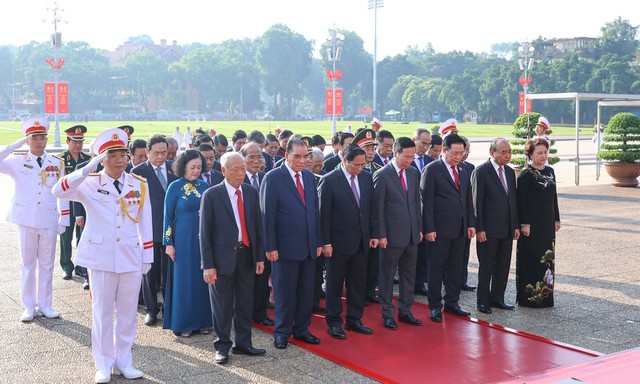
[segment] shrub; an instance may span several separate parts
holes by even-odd
[[[640,118],[634,114],[625,112],[613,115],[604,131],[604,142],[600,151],[598,157],[604,160],[625,163],[632,163],[640,160]]]

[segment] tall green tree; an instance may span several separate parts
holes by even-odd
[[[165,81],[167,78],[167,63],[158,55],[148,50],[142,50],[131,55],[125,60],[124,67],[126,75],[128,79],[126,83],[131,94],[136,96],[136,105],[139,113],[147,110],[148,97],[153,95],[158,96],[162,96],[164,89]]]
[[[636,38],[638,30],[638,26],[632,26],[628,20],[623,20],[620,16],[617,19],[604,25],[601,29],[601,34],[599,41],[601,48],[606,52],[630,58],[635,54],[638,48],[639,42]]]

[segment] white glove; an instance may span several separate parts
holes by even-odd
[[[27,139],[27,137],[24,137],[9,145],[8,148],[10,148],[12,152],[13,151],[23,146]]]
[[[145,275],[148,273],[152,266],[152,263],[143,263],[142,266],[142,274]]]
[[[106,157],[108,153],[108,151],[103,152],[103,153],[92,158],[86,166],[82,168],[82,172],[83,176],[87,176],[91,173],[95,171],[100,163],[100,161]]]
[[[58,225],[57,228],[57,234],[60,235],[65,232],[67,227],[63,225]]]

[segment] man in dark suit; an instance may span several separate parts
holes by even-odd
[[[419,327],[423,323],[414,317],[411,311],[414,298],[414,293],[417,246],[422,239],[422,214],[420,196],[420,173],[410,165],[415,156],[415,143],[407,137],[401,137],[394,142],[394,157],[388,164],[373,175],[374,191],[374,205],[373,210],[374,224],[372,237],[379,239],[381,250],[379,266],[379,299],[382,305],[382,314],[385,328],[397,330],[397,324],[394,318],[395,309],[392,301],[393,291],[393,280],[397,269],[399,277],[398,321]]]
[[[262,222],[257,190],[243,183],[246,176],[245,161],[239,153],[225,153],[221,158],[222,170],[225,178],[223,182],[205,191],[201,201],[200,238],[201,259],[204,279],[209,287],[213,324],[216,335],[214,343],[215,361],[220,364],[228,363],[228,355],[230,348],[233,353],[253,356],[264,355],[267,351],[252,347],[251,334],[255,275],[264,273],[264,254],[262,234]],[[230,335],[233,320],[235,331],[235,343],[232,344]]]
[[[372,224],[370,216],[373,187],[371,174],[362,172],[365,161],[365,152],[358,146],[353,144],[346,147],[343,152],[344,157],[341,166],[325,175],[320,181],[319,188],[320,212],[322,232],[324,241],[323,254],[326,258],[326,319],[329,334],[334,338],[345,339],[346,335],[343,329],[343,321],[341,314],[343,309],[342,292],[346,280],[347,311],[345,328],[363,334],[373,334],[372,330],[361,322],[364,307],[366,284],[367,258],[370,245],[375,247],[379,241],[370,237]]]
[[[341,132],[339,135],[339,139],[338,152],[336,155],[325,160],[323,164],[323,170],[328,173],[335,169],[342,162],[343,154],[343,149],[347,146],[353,141],[354,137],[353,133],[345,132]]]
[[[275,313],[274,346],[281,350],[288,346],[288,337],[293,333],[294,338],[316,345],[320,340],[309,332],[308,328],[310,323],[313,303],[315,259],[320,256],[323,243],[320,228],[318,198],[313,174],[305,169],[308,154],[306,144],[301,139],[290,139],[287,144],[285,164],[281,167],[274,169],[265,175],[260,191],[260,201],[263,220],[266,256],[272,263],[272,282],[276,298]]]
[[[386,130],[380,130],[376,135],[377,144],[376,153],[373,161],[382,167],[389,163],[392,157],[393,153],[394,135],[393,137],[392,133]]]
[[[428,295],[431,321],[442,322],[442,291],[443,278],[446,274],[445,285],[444,308],[446,312],[468,317],[470,313],[462,309],[458,303],[460,291],[465,240],[466,236],[472,239],[475,234],[475,220],[469,174],[459,164],[465,151],[465,141],[457,134],[449,134],[444,138],[443,156],[429,164],[422,174],[421,182],[425,236],[433,250],[429,259]]]
[[[156,324],[159,310],[157,295],[157,287],[160,286],[164,298],[167,268],[169,260],[162,243],[164,215],[164,202],[166,190],[169,184],[177,179],[171,169],[173,162],[166,159],[168,148],[167,138],[163,135],[157,134],[151,136],[147,142],[147,156],[148,160],[131,169],[133,173],[143,177],[147,180],[152,213],[154,261],[150,271],[143,278],[143,294],[145,305],[145,324],[151,326]]]
[[[476,287],[468,284],[468,264],[470,256],[470,249],[471,239],[467,237],[465,240],[465,245],[463,263],[461,284],[461,290],[466,291],[475,291]],[[469,140],[465,137],[461,136],[465,142],[466,147],[460,164],[470,175],[476,167],[471,163],[466,161],[470,153],[470,148],[471,144]]]
[[[200,178],[204,180],[210,187],[218,184],[224,180],[224,176],[220,171],[215,169],[216,164],[220,170],[220,162],[215,159],[215,151],[211,145],[207,144],[200,144],[197,148],[198,151],[202,153],[205,159],[206,163],[206,167]]]
[[[519,238],[515,172],[507,165],[511,158],[511,146],[505,138],[495,138],[490,145],[490,159],[476,168],[471,177],[474,208],[476,217],[477,241],[477,251],[479,263],[477,302],[477,307],[480,312],[488,314],[492,312],[491,307],[512,310],[515,306],[505,303],[504,296],[508,278],[511,259],[513,240]]]
[[[418,246],[418,249],[416,267],[416,274],[414,294],[418,295],[427,296],[428,292],[425,285],[428,279],[428,243],[424,237]],[[433,159],[426,154],[431,142],[431,136],[428,130],[419,127],[413,134],[412,139],[416,146],[416,153],[414,157],[414,161],[410,164],[421,172]]]

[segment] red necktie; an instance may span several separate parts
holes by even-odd
[[[300,180],[300,175],[301,174],[297,173],[295,175],[296,180],[296,184],[297,188],[302,200],[304,206],[305,204],[306,206],[306,202],[305,193],[303,187]]]
[[[460,189],[459,175],[457,171],[456,166],[451,166],[451,167],[453,171],[455,181],[455,185],[458,190]]]
[[[400,180],[404,191],[406,196],[408,197],[408,192],[404,176],[404,169],[400,169],[399,174]]]
[[[241,193],[239,189],[236,190],[238,210],[241,225],[242,237],[242,241],[245,246],[249,247],[250,243],[249,236],[246,224],[245,211]]]

